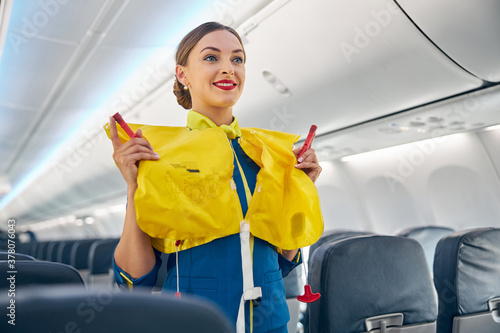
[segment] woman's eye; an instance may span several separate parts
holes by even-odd
[[[212,62],[213,61],[217,61],[217,58],[216,57],[212,55],[209,55],[205,57],[204,60]]]
[[[240,57],[236,57],[232,60],[235,62],[241,64],[243,63],[243,59]]]

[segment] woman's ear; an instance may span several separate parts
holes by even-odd
[[[181,84],[186,85],[188,85],[188,82],[186,74],[186,69],[184,66],[180,65],[176,65],[176,67],[175,69],[177,78]]]

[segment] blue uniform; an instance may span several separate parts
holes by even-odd
[[[214,240],[206,244],[179,252],[179,281],[181,293],[188,293],[207,298],[218,304],[229,318],[236,324],[238,309],[243,289],[243,282],[239,233]],[[283,278],[295,267],[301,263],[300,251],[296,258],[291,262],[278,253],[276,247],[263,240],[255,238],[253,253],[253,265],[254,285],[262,288],[262,299],[257,307],[253,307],[253,332],[287,332],[286,325],[289,320],[289,315],[286,299]],[[240,147],[237,139],[231,140],[235,153],[244,173],[249,187],[253,193],[255,187],[257,174],[260,169],[258,165],[249,158]],[[136,286],[151,287],[155,285],[157,273],[161,264],[159,257],[160,253],[155,250],[157,254],[157,263],[150,273],[137,279],[132,279],[129,275],[114,264],[115,277],[118,285],[125,286],[127,282],[120,273],[126,276]],[[244,217],[248,208],[243,181],[235,158],[233,176]],[[176,291],[177,285],[177,280],[174,254],[169,259],[167,267],[168,273],[162,291]],[[249,302],[247,300],[245,311],[246,332],[250,332]]]

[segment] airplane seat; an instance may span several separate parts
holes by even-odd
[[[30,249],[28,254],[35,258],[37,257],[37,249],[39,245],[39,243],[41,242],[35,241],[31,244]]]
[[[26,243],[21,243],[17,244],[16,248],[16,252],[19,253],[23,254],[30,255],[30,251],[32,244],[32,242],[24,242]]]
[[[155,293],[161,293],[163,286],[167,276],[167,267],[170,254],[164,253],[162,251],[161,256],[162,263],[161,265],[157,275],[157,280],[152,292]]]
[[[62,332],[103,333],[116,332],[125,333],[148,332],[193,332],[216,333],[232,333],[236,331],[223,313],[214,303],[187,295],[183,295],[181,299],[175,298],[173,294],[165,295],[154,295],[150,293],[138,292],[131,293],[113,292],[109,290],[90,291],[61,288],[35,288],[16,296],[15,321],[17,332]],[[9,306],[9,299],[6,293],[0,293],[0,306],[5,309]],[[0,320],[0,331],[10,331],[9,317]]]
[[[39,242],[37,247],[36,250],[37,251],[35,257],[36,259],[41,260],[45,260],[42,258],[46,257],[46,255],[48,248],[48,243],[50,242],[44,241],[40,242]]]
[[[500,228],[477,228],[458,231],[447,236],[440,240],[437,246],[434,261],[434,281],[438,296],[439,310],[437,324],[437,333],[462,333],[467,332],[496,333],[500,332]]]
[[[112,276],[112,262],[115,249],[120,239],[104,239],[93,242],[91,246],[89,252],[88,265],[89,269],[88,282],[88,286],[92,288],[112,288],[114,280]]]
[[[26,260],[31,261],[35,261],[36,259],[29,255],[21,253],[16,253],[13,255],[15,259],[15,261]],[[9,258],[9,254],[8,251],[0,251],[0,261],[7,261],[12,259],[12,254]]]
[[[76,240],[70,240],[68,241],[63,241],[59,247],[58,249],[57,258],[57,262],[70,265],[71,263],[71,253],[72,247]]]
[[[61,243],[61,241],[52,241],[54,242],[50,242],[48,248],[47,258],[46,260],[54,262],[57,262],[57,257],[58,249]]]
[[[374,233],[366,231],[361,231],[342,229],[338,229],[336,230],[331,230],[323,233],[319,240],[317,242],[310,246],[309,253],[309,258],[308,262],[310,264],[310,260],[314,253],[317,248],[326,243],[333,242],[342,239],[359,236],[366,235],[370,235]],[[310,265],[308,265],[309,270],[310,269]]]
[[[84,281],[88,281],[89,268],[88,264],[90,248],[96,239],[87,239],[83,240],[76,241],[71,248],[70,261],[70,265],[79,271]]]
[[[371,232],[365,231],[361,231],[342,229],[338,229],[334,230],[331,230],[323,233],[319,240],[309,247],[308,265],[308,270],[310,273],[311,267],[311,259],[313,255],[317,248],[326,243],[333,242],[342,239],[359,236],[374,234]],[[307,309],[303,314],[301,321],[304,329],[304,333],[309,333],[309,314]]]
[[[317,301],[309,304],[310,332],[341,332],[345,333],[372,332],[405,332],[435,333],[437,306],[429,270],[422,247],[416,240],[401,237],[378,235],[366,235],[343,239],[324,244],[317,249],[311,259],[310,284],[313,292],[321,292],[321,298]]]
[[[77,270],[70,266],[64,264],[45,261],[33,261],[26,260],[22,261],[16,261],[15,266],[15,273],[10,273],[12,270],[7,261],[0,261],[0,289],[9,288],[11,281],[7,279],[13,276],[16,288],[16,292],[23,289],[24,286],[33,285],[41,285],[68,284],[85,289],[85,286],[81,276]]]
[[[433,265],[434,257],[436,246],[440,239],[445,236],[455,231],[454,229],[447,227],[429,225],[429,226],[410,227],[401,231],[395,235],[403,237],[408,237],[417,240],[421,244],[424,250],[429,267],[432,273],[433,269]]]

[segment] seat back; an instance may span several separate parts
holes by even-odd
[[[71,253],[72,247],[75,242],[78,242],[75,240],[70,240],[66,241],[62,241],[58,249],[57,258],[57,262],[59,262],[65,264],[71,264]]]
[[[45,241],[41,242],[38,242],[38,245],[36,251],[36,259],[42,260],[46,260],[43,258],[46,258],[47,255],[49,242]]]
[[[326,243],[333,242],[338,240],[357,236],[373,234],[371,233],[372,232],[341,229],[339,230],[331,230],[323,233],[319,240],[317,242],[310,246],[309,251],[307,263],[308,271],[309,273],[311,269],[311,260],[317,248]],[[309,333],[309,313],[307,309],[301,321],[304,327],[304,333]],[[307,279],[309,280],[309,276]]]
[[[311,259],[310,282],[313,292],[321,292],[321,299],[309,305],[309,319],[310,332],[338,332],[349,333],[370,331],[375,332],[385,331],[390,332],[425,332],[434,333],[437,308],[430,274],[423,249],[418,242],[412,239],[392,236],[368,235],[344,239],[324,244],[318,248]],[[387,322],[387,329],[382,326]]]
[[[61,241],[54,241],[49,244],[47,258],[48,261],[57,262],[58,250],[59,247],[61,243]]]
[[[500,318],[499,314],[500,294],[500,228],[479,228],[459,231],[442,238],[437,245],[434,262],[434,281],[438,296],[439,311],[437,325],[437,333],[453,332],[458,333],[467,332],[496,333],[500,332]]]
[[[13,254],[13,255],[8,253],[8,251],[0,251],[0,261],[4,261],[13,260],[18,261],[22,260],[35,261],[36,259],[31,256],[26,254],[18,253]]]
[[[139,292],[129,293],[113,293],[108,290],[101,290],[93,292],[62,288],[52,289],[38,288],[16,296],[16,305],[15,314],[16,332],[61,332],[104,333],[115,332],[126,333],[149,332],[182,332],[231,333],[235,331],[233,326],[216,305],[203,300],[183,295],[181,300],[171,295],[154,295]],[[11,330],[8,317],[0,321],[0,332],[7,332]],[[1,293],[0,298],[0,306],[4,309],[9,306],[9,299],[6,293]]]
[[[11,281],[15,282],[16,289],[21,286],[36,285],[67,284],[79,286],[84,288],[84,283],[79,273],[71,266],[63,264],[44,261],[16,261],[15,266],[15,273],[10,273],[12,270],[7,261],[0,261],[0,289],[10,287]],[[12,280],[7,280],[9,277]]]
[[[115,249],[120,239],[102,239],[104,240],[95,241],[91,246],[89,250],[89,256],[88,260],[89,274],[93,275],[102,274],[108,274],[110,269],[112,266],[112,261]]]
[[[396,235],[404,237],[412,238],[418,241],[421,245],[424,250],[429,267],[432,273],[435,250],[437,244],[441,238],[455,231],[454,229],[448,227],[432,226],[422,226],[418,227],[414,227],[405,229],[401,231]]]
[[[72,245],[70,257],[71,257],[70,261],[70,265],[79,270],[85,269],[89,268],[88,264],[88,260],[91,246],[97,240],[93,239],[88,239],[82,240],[76,242]]]
[[[323,233],[319,240],[317,242],[310,246],[309,253],[309,263],[308,267],[310,270],[310,260],[317,248],[324,244],[342,239],[358,236],[367,235],[373,234],[373,233],[365,231],[345,230],[331,230]]]
[[[162,263],[158,272],[157,277],[156,283],[153,289],[153,292],[157,293],[161,292],[167,276],[167,267],[169,266],[169,262],[170,254],[164,253],[162,251],[161,255],[161,259]],[[175,259],[175,253],[172,258],[173,259]],[[171,265],[173,266],[174,264],[172,261]]]
[[[112,267],[112,262],[115,249],[120,239],[104,239],[93,242],[89,250],[88,266],[89,268],[88,285],[94,287],[101,287],[110,288],[114,280],[110,271]]]

